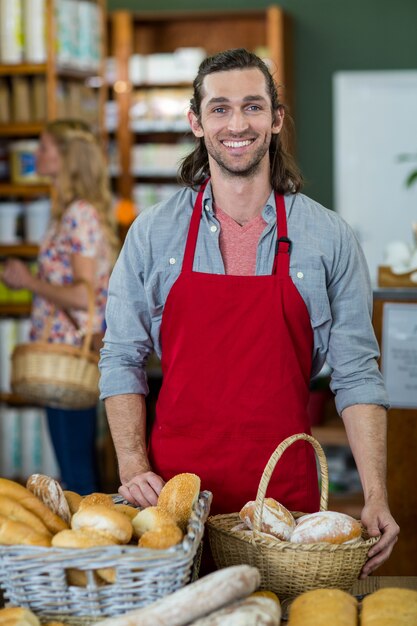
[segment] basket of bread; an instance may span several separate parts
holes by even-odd
[[[261,587],[273,591],[282,599],[292,598],[308,590],[327,587],[349,590],[357,579],[366,560],[369,549],[378,539],[368,537],[360,522],[345,514],[327,510],[328,498],[328,473],[325,455],[319,443],[309,435],[302,433],[287,438],[279,445],[271,456],[262,475],[255,501],[248,502],[239,513],[212,516],[208,519],[207,526],[211,550],[217,567],[223,567],[245,563],[257,567],[262,575]],[[320,469],[321,481],[320,512],[309,514],[288,511],[283,505],[271,498],[265,498],[266,491],[275,466],[287,448],[300,439],[308,441],[314,448]]]
[[[157,506],[138,509],[125,502],[119,497],[101,493],[94,493],[83,497],[73,492],[63,491],[58,482],[47,476],[37,474],[30,477],[26,487],[5,478],[0,478],[0,584],[8,601],[13,605],[26,607],[35,613],[41,621],[62,621],[68,624],[86,624],[144,606],[182,587],[197,576],[201,551],[201,542],[211,502],[211,492],[200,492],[200,478],[194,474],[183,473],[175,476],[165,484],[159,496]]]

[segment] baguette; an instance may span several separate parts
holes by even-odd
[[[40,626],[40,622],[37,616],[29,609],[22,607],[9,607],[0,609],[0,626]]]
[[[49,509],[43,502],[25,487],[11,480],[4,478],[0,478],[0,494],[4,495],[16,500],[28,510],[35,514],[40,519],[41,519],[49,531],[54,534],[68,527],[65,521],[63,520]]]
[[[36,532],[50,536],[50,532],[40,519],[33,513],[28,510],[16,500],[4,495],[0,495],[0,515],[1,515],[13,521],[23,522],[32,528]]]
[[[27,489],[40,499],[50,510],[64,520],[69,525],[71,518],[71,513],[63,491],[59,483],[54,479],[49,476],[41,474],[32,474],[28,479],[26,485]]]
[[[257,597],[251,596],[230,605],[196,621],[192,622],[191,626],[222,626],[228,624],[242,626],[279,626],[281,618],[281,607],[273,600],[266,597]]]
[[[110,618],[97,622],[94,626],[183,626],[248,595],[254,591],[260,584],[260,574],[256,568],[246,565],[239,565],[230,567],[214,572],[179,590],[141,609],[131,611],[119,617]]]
[[[12,520],[0,515],[0,545],[34,545],[48,547],[51,545],[51,538],[45,534],[40,533],[34,530],[28,525],[22,522]]]

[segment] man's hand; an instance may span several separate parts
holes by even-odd
[[[125,482],[119,487],[118,492],[128,501],[135,505],[138,505],[142,507],[153,506],[157,504],[158,495],[165,483],[160,476],[151,471],[147,471],[134,476],[129,480]]]
[[[390,513],[388,506],[383,502],[369,500],[364,506],[361,517],[362,522],[371,537],[380,536],[380,540],[370,549],[368,555],[369,559],[362,568],[360,578],[364,579],[379,566],[388,559],[397,540],[400,529]]]

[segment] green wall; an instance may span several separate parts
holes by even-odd
[[[282,0],[277,3],[292,17],[294,36],[294,58],[295,108],[293,112],[296,122],[298,160],[306,180],[305,192],[329,208],[333,207],[332,130],[332,75],[337,70],[350,70],[417,69],[417,0],[301,0]],[[108,10],[129,9],[134,11],[183,10],[212,10],[252,8],[265,8],[273,2],[262,0],[203,0],[196,2],[184,0],[108,0]],[[394,119],[386,123],[395,123]]]

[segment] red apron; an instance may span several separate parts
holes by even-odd
[[[161,327],[162,365],[163,381],[156,408],[156,417],[149,444],[149,455],[152,468],[166,480],[180,472],[193,472],[201,477],[202,487],[214,493],[211,513],[238,512],[247,501],[255,499],[262,472],[271,454],[281,441],[292,434],[310,431],[307,409],[312,356],[313,334],[307,309],[289,274],[290,244],[288,240],[284,197],[276,194],[277,220],[280,236],[272,274],[264,276],[236,276],[195,272],[192,268],[202,210],[203,186],[200,190],[192,214],[181,273],[171,289],[165,305]],[[319,510],[319,492],[314,452],[308,443],[300,441],[292,445],[279,460],[266,493],[292,510],[311,512]]]

